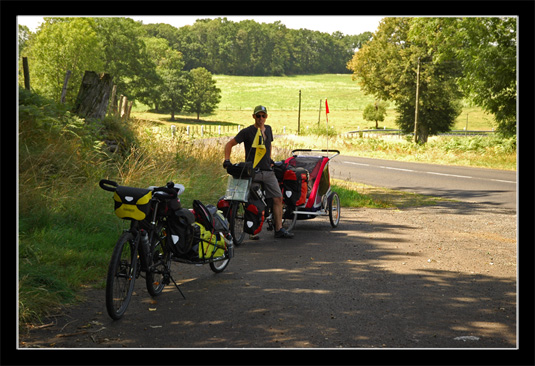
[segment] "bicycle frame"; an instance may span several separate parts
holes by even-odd
[[[171,274],[171,264],[172,260],[195,264],[204,264],[209,263],[212,270],[216,273],[222,272],[226,267],[233,256],[232,239],[223,222],[223,230],[218,229],[223,237],[224,244],[208,243],[219,249],[224,249],[224,254],[217,257],[203,257],[196,260],[183,260],[173,256],[177,255],[167,239],[168,229],[168,207],[177,210],[176,205],[172,205],[172,200],[177,198],[184,190],[184,186],[170,182],[164,187],[156,187],[152,186],[147,189],[120,186],[115,182],[103,179],[98,183],[102,189],[115,193],[114,198],[117,216],[125,220],[130,220],[130,227],[121,235],[114,248],[108,269],[106,284],[106,306],[108,313],[114,320],[118,320],[124,315],[131,299],[135,282],[142,271],[146,272],[146,283],[148,292],[153,296],[157,296],[162,292],[164,287],[172,281],[184,299],[185,297]],[[160,203],[165,203],[165,210],[160,210]],[[199,245],[207,241],[199,237]],[[173,215],[179,211],[172,211],[169,215]]]

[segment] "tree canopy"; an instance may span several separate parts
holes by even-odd
[[[20,56],[29,58],[32,88],[48,97],[58,100],[67,70],[72,72],[67,95],[67,103],[72,103],[76,95],[85,70],[111,74],[119,94],[173,114],[187,108],[198,113],[206,113],[214,108],[219,100],[216,96],[200,104],[195,98],[194,90],[198,91],[207,86],[206,81],[211,80],[211,74],[244,75],[258,76],[319,73],[348,73],[345,65],[357,47],[361,47],[371,36],[369,32],[355,36],[347,36],[337,32],[331,35],[304,29],[298,30],[288,29],[278,21],[268,24],[247,20],[236,23],[223,18],[197,20],[194,25],[177,28],[167,24],[152,24],[144,25],[129,18],[113,17],[48,17],[35,33],[30,33],[27,27],[19,26],[19,46]],[[189,96],[195,100],[185,100]]]
[[[399,113],[396,122],[403,131],[412,132],[415,125],[417,65],[420,64],[418,112],[419,140],[425,142],[428,135],[449,130],[461,110],[460,98],[465,97],[495,116],[499,131],[508,135],[516,133],[516,18],[475,18],[384,18],[372,40],[355,53],[348,66],[364,90],[380,99],[393,101]]]
[[[149,24],[144,27],[150,35],[167,39],[170,46],[183,54],[186,70],[202,67],[215,74],[258,76],[271,76],[320,73],[347,73],[346,64],[356,49],[372,37],[370,31],[357,35],[345,35],[339,32],[331,34],[303,29],[297,30],[288,28],[279,21],[272,23],[259,23],[253,20],[245,20],[238,22],[229,21],[226,17],[215,19],[199,19],[191,26],[175,28],[167,24]]]

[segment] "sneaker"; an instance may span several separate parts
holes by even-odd
[[[281,230],[275,232],[275,238],[293,238],[294,236],[294,234],[288,231],[284,228],[279,229]]]
[[[260,239],[258,235],[249,235],[249,239],[252,240],[258,240]]]

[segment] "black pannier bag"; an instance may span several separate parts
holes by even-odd
[[[275,162],[274,166],[273,164],[273,169],[278,182],[280,183],[281,185],[284,177],[284,174],[288,167],[288,165],[284,160],[282,161]]]
[[[182,208],[175,211],[174,214],[170,214],[167,219],[167,227],[168,233],[167,237],[172,251],[176,256],[182,256],[188,253],[192,247],[194,235],[193,231],[194,229],[192,225],[195,221],[195,215],[187,209]]]
[[[249,199],[245,206],[244,219],[244,232],[252,235],[256,235],[261,231],[264,220],[264,213],[265,207],[264,203],[260,200],[254,199]]]
[[[306,199],[308,187],[308,172],[305,168],[299,167],[288,166],[284,173],[281,190],[285,204],[293,207],[302,205],[306,203]]]

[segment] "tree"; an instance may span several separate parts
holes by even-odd
[[[426,143],[429,135],[450,130],[460,112],[458,100],[461,94],[455,81],[460,74],[458,66],[433,59],[433,49],[429,48],[423,40],[409,37],[409,32],[414,18],[384,18],[372,40],[365,44],[355,54],[347,67],[354,72],[353,79],[358,80],[365,93],[374,95],[378,99],[394,101],[398,114],[396,124],[405,132],[411,134],[414,130],[416,97],[417,65],[421,59],[419,85],[417,142]]]
[[[128,18],[104,17],[100,18],[94,18],[97,25],[98,36],[101,43],[102,51],[104,55],[104,67],[105,71],[114,76],[114,82],[121,94],[128,95],[130,99],[143,97],[150,93],[149,90],[157,83],[157,77],[154,63],[150,58],[147,52],[144,40],[146,33],[141,23]]]
[[[191,76],[189,89],[187,94],[186,111],[197,113],[197,119],[198,121],[201,113],[210,113],[216,108],[221,98],[221,90],[215,86],[216,82],[212,77],[212,74],[204,68],[197,68],[190,71],[190,76]]]
[[[381,101],[377,102],[368,104],[364,109],[363,114],[363,118],[368,121],[375,121],[376,125],[375,128],[378,129],[378,121],[384,121],[386,113],[386,103]]]
[[[29,59],[32,88],[41,94],[59,102],[67,69],[72,72],[67,89],[67,102],[72,103],[75,98],[83,76],[86,70],[101,72],[104,67],[102,54],[93,18],[44,18],[44,22],[35,34],[30,37],[25,45],[22,56],[27,55]]]
[[[428,47],[433,50],[433,59],[441,62],[459,65],[463,74],[458,79],[458,84],[466,97],[489,113],[495,116],[499,131],[507,135],[514,135],[516,131],[516,55],[517,49],[516,18],[512,17],[468,17],[464,18],[419,18],[414,20],[411,32],[411,37],[424,40]]]
[[[182,60],[182,55],[177,51],[169,48],[165,52],[164,56],[159,62],[157,69],[157,73],[161,81],[158,90],[161,93],[158,99],[162,108],[171,113],[171,120],[174,121],[175,112],[181,112],[187,101],[187,90],[191,85],[191,77],[190,73],[183,71],[184,63]]]

